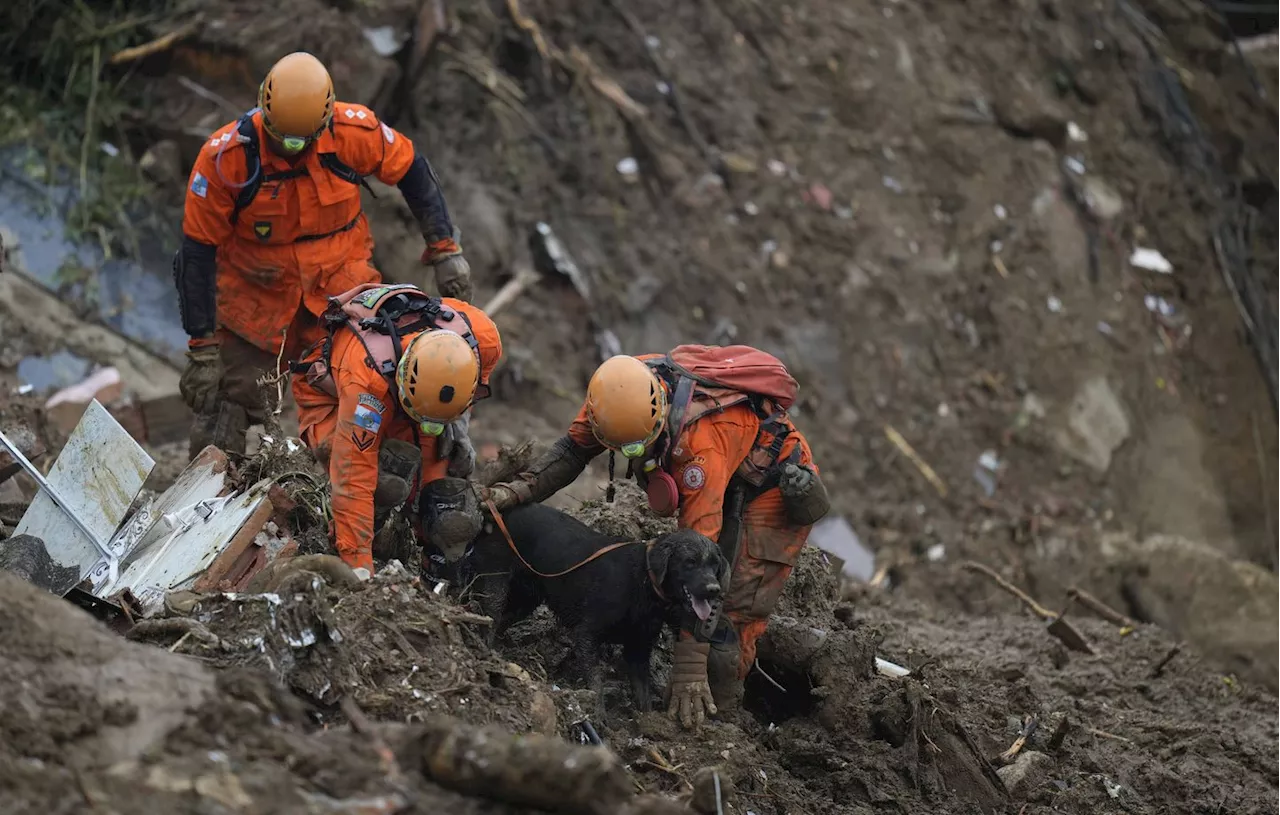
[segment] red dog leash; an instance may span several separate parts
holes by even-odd
[[[496,507],[491,498],[486,498],[485,503],[509,547],[524,566],[535,575],[545,578],[553,578],[567,575],[606,554],[620,548],[644,542],[645,548],[646,571],[652,586],[660,598],[666,600],[648,564],[648,555],[657,540],[643,541],[624,541],[608,545],[598,550],[587,558],[562,571],[551,573],[544,573],[532,567],[519,551],[510,533],[500,512]]]

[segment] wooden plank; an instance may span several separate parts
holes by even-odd
[[[216,590],[220,582],[230,575],[238,560],[253,543],[253,541],[271,515],[273,508],[264,491],[261,499],[229,543],[196,581],[192,589],[197,592],[205,592]]]

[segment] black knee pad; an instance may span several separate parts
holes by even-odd
[[[482,521],[478,498],[470,483],[465,479],[446,477],[434,481],[424,486],[419,497],[418,508],[423,531],[429,542],[440,551],[449,563],[457,560],[480,532]]]

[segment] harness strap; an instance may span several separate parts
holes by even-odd
[[[621,548],[641,543],[646,546],[646,572],[652,587],[661,600],[667,600],[654,580],[653,572],[649,567],[649,554],[656,540],[644,541],[623,541],[608,545],[598,550],[585,559],[564,570],[553,573],[544,573],[532,567],[519,551],[510,533],[500,512],[496,507],[491,498],[486,498],[485,503],[509,547],[524,566],[535,575],[545,578],[555,578],[569,574],[606,554]]]
[[[309,175],[308,168],[301,166],[282,171],[263,174],[258,133],[253,121],[253,114],[259,109],[255,108],[239,118],[236,131],[245,147],[246,182],[239,188],[229,220],[233,226],[237,223],[240,212],[251,204],[256,197],[263,183],[285,180]],[[339,159],[336,153],[320,153],[319,158],[320,165],[342,180],[365,188],[376,198],[376,194],[363,176]],[[304,237],[297,240],[313,240],[346,231],[355,225],[354,221],[348,226],[325,235]],[[329,127],[332,133],[333,124],[331,120]]]

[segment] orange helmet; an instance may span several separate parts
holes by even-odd
[[[472,404],[478,384],[480,368],[477,354],[463,337],[453,331],[428,329],[419,333],[411,339],[397,365],[396,378],[401,406],[426,435],[439,436],[446,425],[464,413]]]
[[[332,80],[325,66],[313,55],[300,51],[284,56],[272,67],[260,87],[258,105],[262,109],[264,128],[270,136],[290,152],[299,152],[331,122],[334,113],[335,97]]]
[[[616,355],[605,361],[592,376],[587,388],[586,414],[596,439],[607,448],[622,452],[626,458],[640,458],[662,431],[667,416],[667,397],[665,388],[644,362],[632,356]]]

